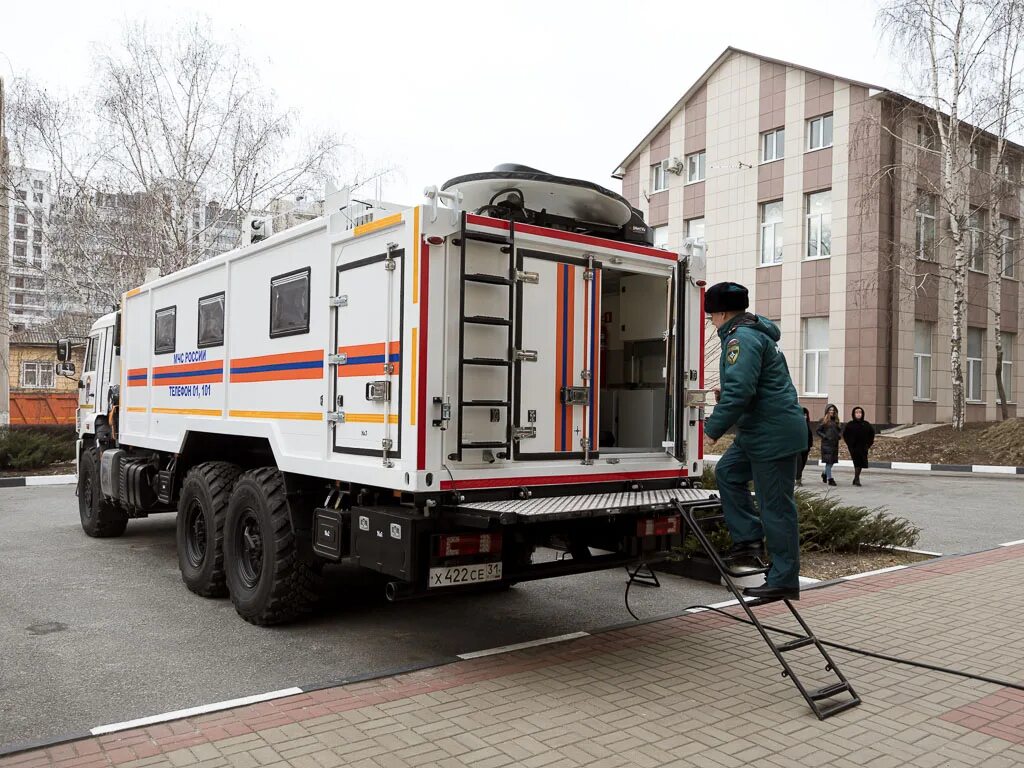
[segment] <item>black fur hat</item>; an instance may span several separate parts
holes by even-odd
[[[709,313],[716,312],[741,311],[746,310],[749,305],[748,289],[742,285],[732,282],[720,282],[707,289],[705,296],[705,312]]]

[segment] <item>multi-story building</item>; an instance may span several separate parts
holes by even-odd
[[[622,180],[623,195],[645,214],[658,244],[677,248],[685,237],[704,237],[708,244],[708,283],[731,279],[750,288],[752,308],[781,326],[782,345],[803,404],[816,416],[834,402],[847,417],[853,406],[864,406],[868,420],[883,424],[948,421],[952,413],[950,342],[952,330],[952,286],[944,277],[953,258],[947,223],[932,192],[938,188],[938,161],[930,136],[935,114],[890,90],[728,47],[625,158],[613,175]],[[1002,369],[1012,416],[1017,395],[1024,389],[1024,371],[1016,364],[1021,350],[1020,258],[1021,168],[1024,148],[1011,143],[1003,173],[1009,192],[988,210],[975,210],[963,345],[968,421],[998,420],[993,317],[995,291],[1001,291]],[[985,263],[981,237],[992,217],[998,217],[1005,266],[1001,275]],[[983,170],[987,138],[984,134],[973,143],[972,164]],[[717,357],[708,355],[708,381],[717,380]],[[972,185],[982,170],[969,169]]]
[[[8,278],[9,318],[13,326],[31,326],[45,322],[49,317],[45,276],[48,259],[47,229],[52,205],[50,178],[48,172],[31,169],[11,169],[12,190],[10,194],[6,229],[9,243]]]
[[[0,268],[0,367],[5,371],[10,371],[9,350],[9,336],[10,326],[7,320],[7,269]],[[8,154],[5,130],[5,107],[3,78],[0,78],[0,180],[8,177]],[[8,424],[9,410],[8,384],[6,376],[0,376],[0,426]],[[8,232],[6,226],[0,226],[0,267],[6,267],[6,255],[8,251]],[[0,193],[0,222],[6,222],[8,218],[8,204],[6,195]]]

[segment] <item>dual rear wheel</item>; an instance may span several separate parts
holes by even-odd
[[[209,462],[193,467],[186,477],[179,500],[177,527],[178,560],[183,580],[190,590],[205,597],[230,596],[237,612],[247,621],[261,626],[289,621],[312,610],[319,592],[319,566],[301,557],[292,524],[283,477],[275,467],[267,467],[245,472],[228,462]]]

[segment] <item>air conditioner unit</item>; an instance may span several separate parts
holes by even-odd
[[[684,161],[678,157],[672,157],[662,162],[665,170],[674,174],[679,175],[683,172],[684,166]]]

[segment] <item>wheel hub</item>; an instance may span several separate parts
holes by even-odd
[[[190,564],[196,568],[201,567],[206,557],[208,538],[206,520],[203,510],[198,500],[193,500],[188,509],[188,516],[186,520],[186,553]]]
[[[242,582],[247,588],[253,588],[258,584],[262,570],[264,551],[261,530],[258,518],[253,510],[246,510],[239,524],[236,542],[239,555],[238,560],[238,572]]]

